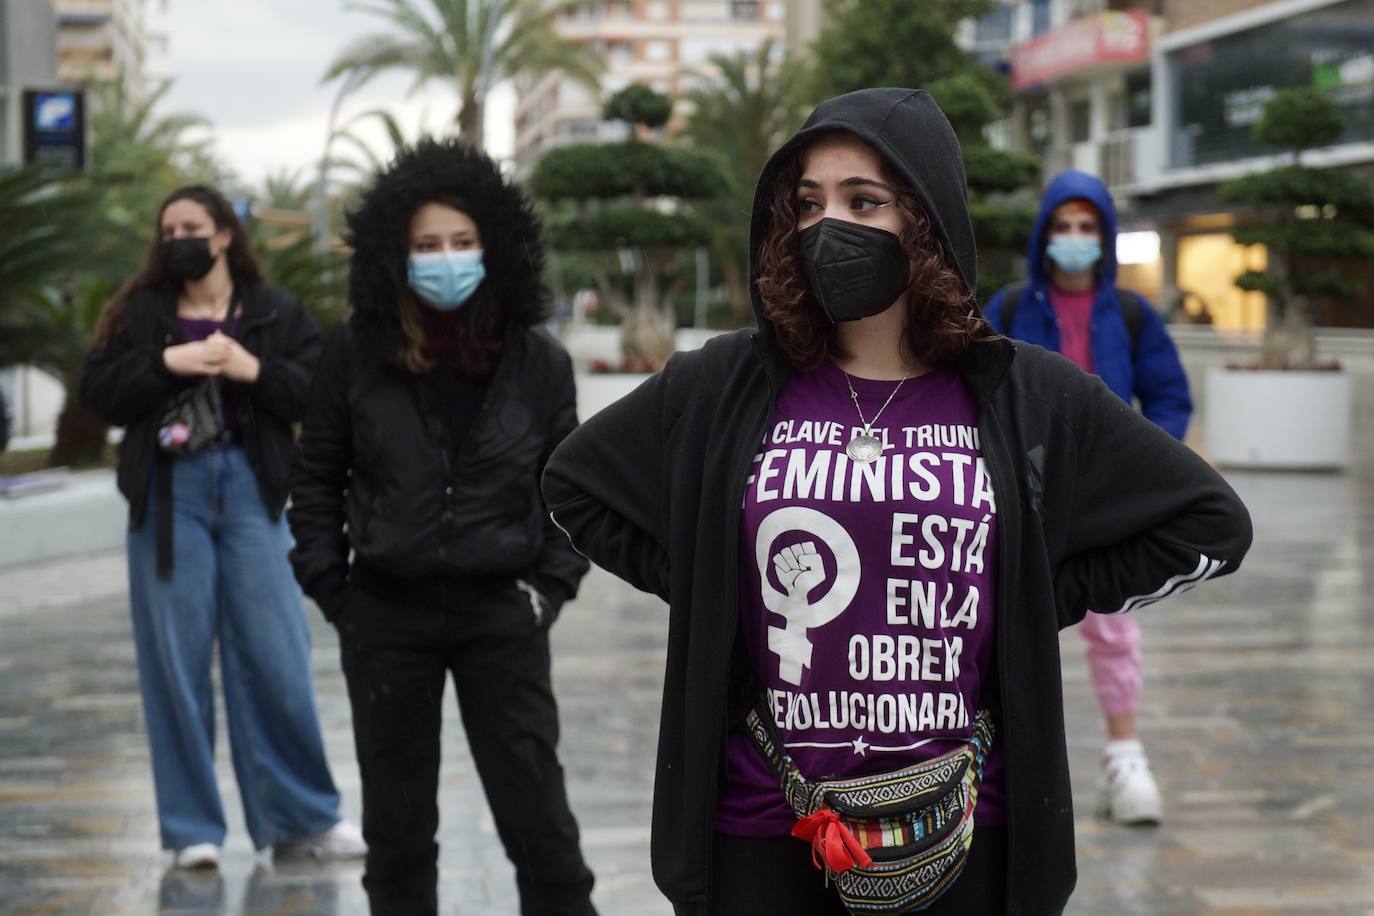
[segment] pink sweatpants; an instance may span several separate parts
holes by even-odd
[[[1137,708],[1142,685],[1140,635],[1139,625],[1131,614],[1105,615],[1089,611],[1077,628],[1086,642],[1086,654],[1095,693],[1104,716],[1134,714]]]

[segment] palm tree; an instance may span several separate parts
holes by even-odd
[[[152,236],[158,204],[174,188],[193,181],[218,182],[222,176],[205,139],[188,139],[187,132],[205,123],[189,115],[160,115],[154,110],[169,88],[165,83],[142,100],[130,97],[119,80],[90,86],[90,166],[85,176],[60,187],[21,189],[35,177],[10,174],[0,178],[0,352],[0,364],[33,364],[61,380],[66,393],[50,465],[80,464],[101,460],[107,425],[82,406],[77,395],[79,368],[103,304],[120,281],[138,268]],[[30,277],[46,262],[42,281],[16,285],[6,271],[28,270]],[[12,219],[5,202],[7,186],[19,195],[10,202],[19,218]],[[8,242],[14,252],[29,252],[30,260],[6,258]]]
[[[558,71],[595,90],[598,86],[601,60],[589,46],[562,38],[555,29],[555,18],[579,4],[574,0],[428,0],[429,11],[422,10],[420,0],[376,0],[372,3],[351,3],[349,7],[384,18],[395,30],[360,37],[341,52],[324,74],[325,83],[343,77],[353,91],[384,71],[404,71],[413,74],[412,92],[433,80],[445,82],[457,90],[460,107],[457,116],[460,136],[475,147],[484,147],[483,121],[486,97],[495,84],[521,75],[538,76]]]
[[[122,262],[116,269],[126,274],[136,267],[151,237],[156,210],[163,197],[180,186],[194,181],[217,185],[225,179],[225,172],[214,160],[208,135],[195,138],[193,132],[208,125],[201,117],[178,113],[163,116],[156,111],[172,84],[165,80],[143,98],[129,96],[121,79],[93,84],[90,88],[90,110],[91,164],[86,176],[100,198],[98,218],[106,231],[107,244],[121,255]]]
[[[283,168],[266,177],[262,194],[255,200],[254,217],[249,227],[250,237],[267,279],[300,297],[306,306],[324,327],[332,326],[344,313],[346,258],[330,238],[318,245],[309,210],[313,202],[313,179],[300,169]]]
[[[798,60],[778,57],[777,48],[770,39],[753,51],[710,55],[713,72],[693,74],[697,83],[683,95],[691,110],[682,135],[694,145],[719,151],[731,165],[731,188],[728,196],[701,211],[714,223],[712,254],[722,267],[736,319],[740,324],[752,321],[752,309],[748,287],[748,232],[754,184],[773,150],[788,138],[804,120],[803,69]]]
[[[51,284],[56,278],[90,255],[94,244],[89,231],[91,198],[79,185],[43,168],[26,167],[0,170],[0,318],[14,310],[22,300]],[[0,343],[0,366],[15,351]]]

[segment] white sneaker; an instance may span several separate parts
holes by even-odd
[[[180,849],[175,852],[174,861],[175,867],[181,869],[210,869],[218,867],[219,848],[213,843],[201,843]]]
[[[1100,786],[1099,813],[1117,823],[1125,825],[1154,825],[1162,821],[1162,798],[1139,740],[1108,741],[1104,751]]]
[[[314,835],[281,842],[274,844],[274,853],[278,855],[296,855],[309,856],[321,861],[337,861],[363,858],[369,850],[358,827],[347,820],[341,820],[327,831]]]

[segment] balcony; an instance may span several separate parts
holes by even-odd
[[[1162,169],[1162,151],[1159,134],[1153,127],[1146,127],[1113,131],[1095,141],[1091,140],[1049,150],[1043,158],[1046,177],[1071,168],[1098,176],[1114,191],[1130,189],[1142,183],[1151,183],[1157,179]]]

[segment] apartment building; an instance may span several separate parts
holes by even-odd
[[[556,75],[517,85],[515,148],[517,168],[527,170],[544,150],[565,143],[609,140],[624,136],[625,125],[605,123],[601,118],[602,98],[635,81],[669,94],[677,93],[690,71],[704,67],[712,54],[757,49],[765,40],[785,41],[788,0],[598,0],[582,4],[558,19],[558,31],[567,38],[594,46],[606,63],[601,96]]]
[[[118,78],[123,80],[126,91],[136,98],[141,98],[148,89],[145,74],[150,45],[158,37],[149,31],[146,14],[146,0],[54,0],[58,21],[58,79],[74,86],[95,80],[108,81]]]

